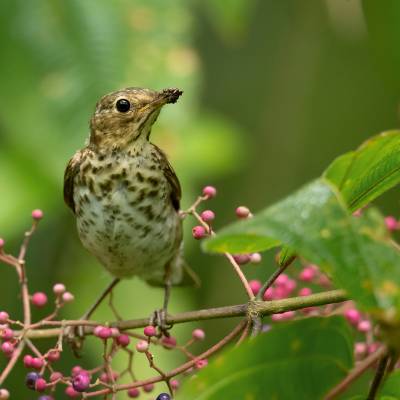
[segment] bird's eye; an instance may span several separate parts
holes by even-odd
[[[128,112],[130,109],[130,102],[126,99],[119,99],[116,103],[116,108],[119,112],[124,113]]]

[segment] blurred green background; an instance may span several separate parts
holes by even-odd
[[[63,311],[64,318],[78,318],[111,279],[79,243],[73,217],[62,200],[63,170],[68,160],[84,143],[88,134],[88,121],[98,98],[106,92],[128,86],[140,86],[158,89],[175,86],[184,90],[184,95],[176,106],[166,107],[153,130],[152,140],[167,152],[182,182],[185,206],[189,205],[207,183],[218,187],[218,197],[208,205],[217,213],[216,228],[233,219],[235,207],[244,204],[256,211],[284,196],[321,173],[334,157],[355,147],[372,134],[398,126],[399,68],[399,3],[395,0],[384,1],[310,0],[306,2],[295,0],[170,0],[96,0],[5,0],[0,3],[0,189],[0,234],[7,242],[7,251],[16,253],[24,231],[29,227],[31,209],[44,209],[45,218],[32,242],[27,259],[31,290],[51,292],[52,283],[63,281],[78,299]],[[187,235],[186,258],[202,278],[202,289],[175,289],[170,312],[243,302],[246,296],[224,259],[202,255],[197,244]],[[124,318],[144,317],[161,305],[162,291],[147,287],[136,279],[122,283],[116,292],[116,303]],[[4,266],[0,271],[1,309],[5,309],[15,318],[21,318],[17,279],[12,270]],[[27,391],[21,384],[25,371],[19,367],[5,385],[13,393],[12,398],[26,398]],[[232,325],[233,320],[199,324],[208,332],[208,343],[214,342]],[[264,279],[273,269],[272,257],[268,254],[261,265],[245,267],[248,275]],[[96,366],[101,360],[95,340],[87,340],[84,367]],[[165,352],[157,359],[164,370],[176,364],[181,357]],[[397,213],[397,198],[393,192],[383,202],[387,212]],[[67,352],[57,368],[65,370],[78,362]],[[181,341],[189,337],[192,326],[178,326],[175,331]],[[97,320],[112,318],[107,306],[96,313]],[[138,378],[151,375],[142,362],[138,361]],[[34,314],[38,318],[50,311],[49,307]],[[186,232],[190,232],[194,221],[186,221]],[[121,357],[116,368],[123,369],[124,361]],[[40,344],[45,349],[52,341]]]

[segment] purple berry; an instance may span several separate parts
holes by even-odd
[[[156,399],[157,400],[171,400],[171,398],[169,394],[165,393],[161,393],[161,395],[160,393]]]
[[[75,391],[79,392],[83,392],[89,388],[90,384],[90,376],[89,374],[84,372],[79,372],[72,380],[72,386]]]
[[[30,389],[35,390],[35,387],[37,380],[41,378],[41,376],[39,373],[35,372],[30,372],[26,375],[25,380],[25,382],[26,386]]]
[[[55,399],[51,396],[47,395],[43,395],[39,397],[38,400],[53,400]]]

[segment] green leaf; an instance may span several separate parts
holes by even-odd
[[[356,150],[343,155],[337,158],[328,168],[323,175],[338,188],[349,207],[353,211],[363,207],[383,193],[396,185],[400,182],[400,131],[391,131],[383,133],[368,140]]]
[[[400,398],[400,372],[398,369],[397,371],[391,374],[385,382],[380,392],[380,396],[379,399],[382,400],[391,398],[398,399]]]
[[[246,400],[269,399],[295,399],[299,400],[322,399],[325,394],[347,374],[353,364],[353,345],[347,324],[340,316],[329,318],[309,318],[275,326],[272,330],[218,356],[207,368],[200,372],[196,378],[187,382],[178,393],[177,400],[189,399],[197,400],[246,399]]]
[[[374,209],[368,210],[362,217],[356,218],[349,213],[340,195],[330,183],[322,179],[313,182],[284,200],[268,208],[250,219],[235,223],[222,230],[216,238],[209,239],[202,244],[207,251],[219,252],[223,251],[246,252],[251,242],[262,244],[263,239],[267,245],[276,239],[296,251],[308,260],[318,265],[333,278],[335,284],[346,290],[353,299],[359,302],[360,307],[383,317],[383,312],[397,318],[400,310],[400,268],[400,253],[393,245],[384,226],[383,217]],[[257,250],[262,250],[261,244]]]

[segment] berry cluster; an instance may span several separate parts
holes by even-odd
[[[210,356],[241,334],[239,342],[245,339],[250,329],[257,327],[257,322],[247,318],[219,342],[198,356],[189,349],[194,343],[205,340],[205,332],[198,328],[193,330],[191,338],[182,344],[170,333],[151,325],[146,326],[135,324],[131,328],[118,322],[100,324],[85,320],[64,321],[59,315],[63,307],[74,300],[73,294],[69,292],[63,283],[53,284],[51,296],[39,290],[30,295],[25,262],[25,255],[31,238],[43,216],[42,210],[33,210],[32,215],[33,223],[31,229],[26,233],[18,257],[5,253],[5,240],[0,238],[0,261],[15,268],[20,284],[24,318],[22,322],[12,318],[7,311],[0,311],[0,350],[9,361],[0,376],[1,387],[19,358],[28,371],[25,381],[27,387],[38,393],[38,400],[50,400],[55,398],[56,390],[60,387],[67,397],[74,398],[106,396],[124,390],[130,398],[137,398],[144,394],[154,393],[157,382],[164,382],[168,391],[154,394],[156,400],[171,400],[181,383],[176,377],[195,373],[206,367]],[[279,301],[293,296],[299,298],[332,289],[332,282],[319,268],[298,257],[292,257],[289,262],[282,266],[278,260],[278,268],[265,283],[258,279],[248,279],[242,268],[247,264],[262,264],[262,257],[260,253],[242,254],[224,254],[243,285],[250,301]],[[357,360],[361,360],[378,349],[380,345],[370,318],[355,308],[354,302],[348,301],[338,305],[312,306],[297,311],[289,310],[271,316],[268,324],[260,325],[262,331],[270,330],[270,324],[279,323],[299,317],[342,313],[354,330],[357,340],[354,351]],[[90,335],[101,344],[103,350],[101,364],[89,367],[77,365],[67,372],[55,370],[54,365],[62,356],[66,340],[73,327],[80,327],[86,335]],[[215,197],[217,192],[213,186],[206,186],[201,195],[187,211],[182,212],[182,218],[191,215],[198,223],[192,230],[193,238],[197,240],[216,234],[213,226],[216,216],[213,210],[207,209],[199,213],[197,209],[203,203]],[[185,363],[169,372],[163,371],[157,364],[153,349],[157,347],[166,351],[178,351],[184,355]],[[41,352],[30,338],[36,329],[45,330],[50,327],[48,337],[56,338],[55,344],[45,352]],[[150,369],[156,373],[151,379],[137,379],[132,368],[134,357],[144,357]],[[32,310],[49,305],[49,298],[53,300],[53,312],[33,323]],[[120,352],[127,355],[127,367],[122,371],[113,370],[113,360]],[[252,212],[246,206],[238,206],[235,211],[236,217],[240,219],[252,218]],[[398,230],[400,225],[394,217],[387,217],[385,221],[389,232]],[[6,388],[0,388],[0,400],[10,398],[10,393]],[[143,326],[143,331],[137,332],[137,326]]]

